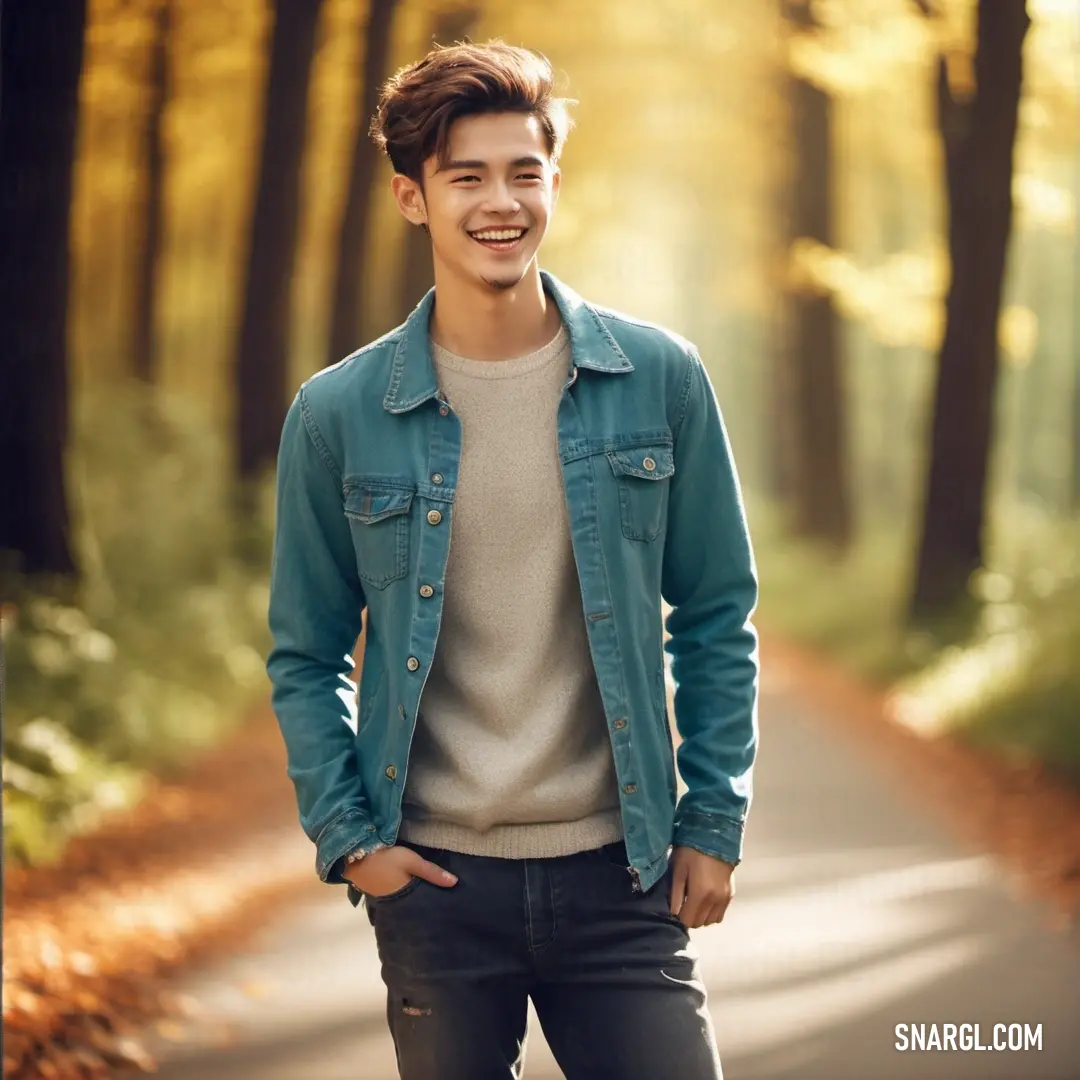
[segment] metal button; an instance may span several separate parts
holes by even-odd
[[[627,720],[624,718],[619,718],[614,721],[614,727],[617,729],[621,729],[625,728],[627,724]]]
[[[444,405],[439,408],[440,415],[444,417],[448,416],[449,412],[449,408]]]
[[[636,792],[637,788],[636,784],[627,784],[624,788],[624,792],[627,794],[632,794]]]
[[[414,672],[419,669],[420,664],[419,660],[415,657],[409,657],[407,661],[407,669]]]
[[[396,779],[397,773],[396,766],[391,765],[386,768],[385,773],[388,779],[392,781]]]
[[[425,598],[431,598],[434,594],[434,590],[432,586],[424,583],[419,589],[420,595]]]
[[[403,720],[405,717],[405,709],[403,704],[399,703],[398,710],[399,715]]]
[[[437,472],[432,474],[431,478],[431,482],[436,485],[441,485],[444,479],[443,475]]]
[[[442,515],[440,511],[436,510],[430,510],[427,515],[427,520],[430,525],[438,525],[442,519]]]
[[[648,471],[653,471],[656,467],[656,461],[651,457],[646,457],[643,461],[643,468]]]

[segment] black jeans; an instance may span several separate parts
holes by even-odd
[[[456,874],[459,883],[448,890],[417,879],[390,897],[364,899],[376,936],[388,997],[387,1014],[402,1080],[515,1080],[519,1078],[530,996],[549,1044],[567,1080],[723,1080],[704,988],[686,929],[668,910],[669,874],[646,893],[633,892],[624,844],[620,844],[561,858],[522,861],[471,856],[409,844],[425,857]]]

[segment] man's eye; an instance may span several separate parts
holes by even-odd
[[[455,179],[454,182],[457,183],[468,181],[478,181],[480,177],[473,175],[465,175]]]
[[[520,174],[518,179],[535,180],[542,180],[542,176],[532,173],[528,173],[526,174]]]

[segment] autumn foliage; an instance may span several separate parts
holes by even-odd
[[[280,837],[295,819],[295,803],[284,772],[284,753],[273,717],[263,710],[234,738],[202,760],[183,781],[157,784],[133,810],[118,815],[95,834],[72,842],[61,865],[50,868],[6,868],[4,891],[3,1026],[4,1080],[70,1080],[111,1076],[116,1066],[153,1067],[138,1037],[141,1025],[169,1017],[179,1037],[185,1012],[193,1006],[168,992],[168,977],[197,958],[236,944],[260,922],[253,912],[264,913],[288,894],[312,886],[307,844],[297,828],[297,846],[280,849]]]

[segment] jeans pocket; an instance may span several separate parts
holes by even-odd
[[[598,853],[605,862],[622,870],[627,871],[631,863],[623,839],[599,848]]]
[[[401,888],[389,894],[377,895],[367,893],[363,894],[369,903],[379,905],[398,902],[415,892],[423,879],[417,877],[412,877],[409,882]]]

